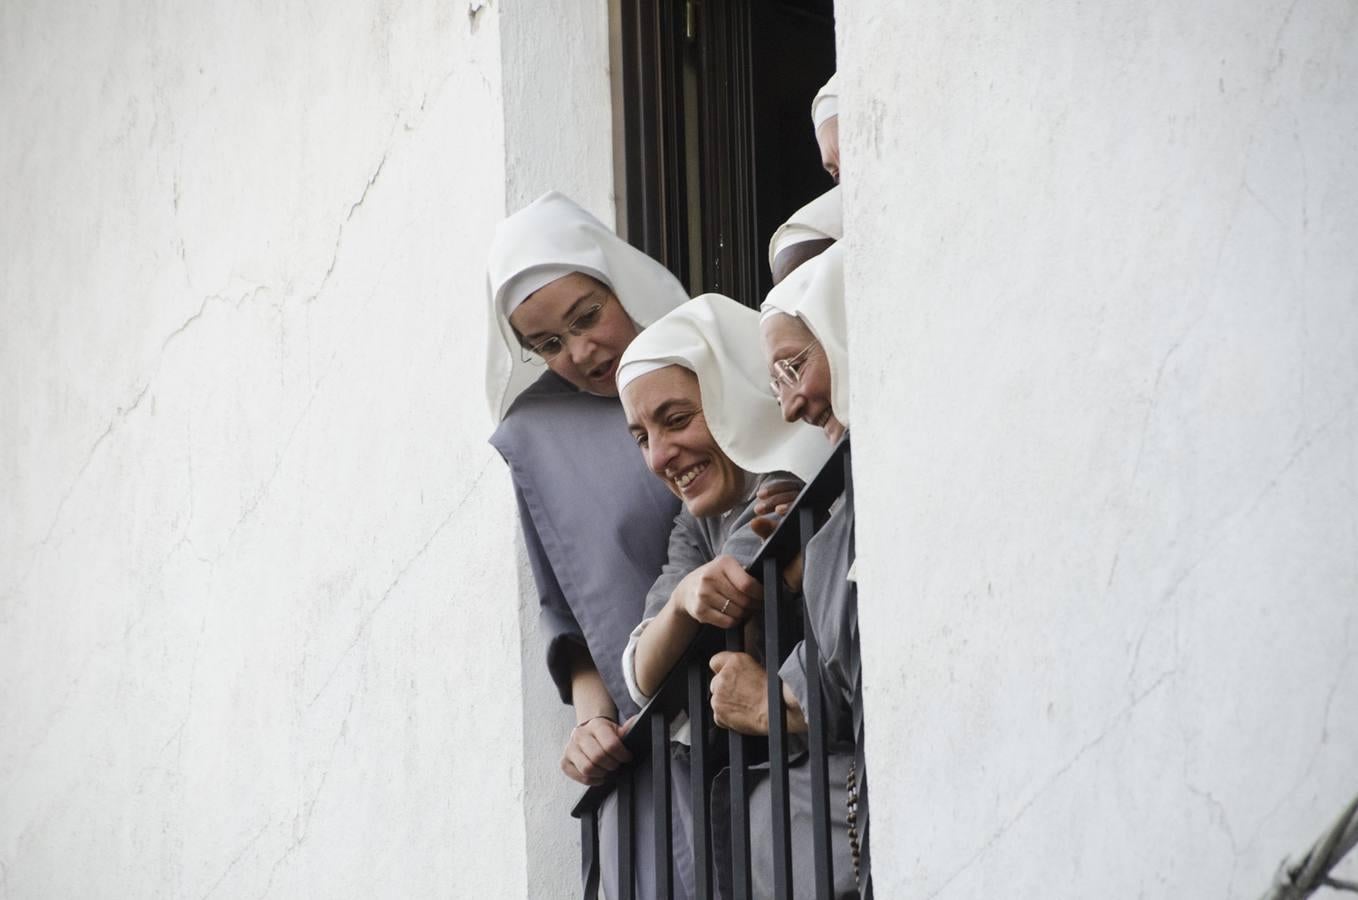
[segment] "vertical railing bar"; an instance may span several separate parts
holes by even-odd
[[[826,712],[822,690],[819,646],[814,633],[812,613],[808,598],[805,602],[805,619],[804,640],[807,683],[808,763],[810,767],[812,795],[812,822],[815,883],[815,897],[819,900],[832,900],[834,880],[830,822],[830,796],[826,739]],[[799,509],[798,514],[799,536],[804,563],[808,545],[815,532],[814,512],[809,509]]]
[[[751,900],[750,845],[747,780],[747,756],[744,736],[733,730],[728,732],[729,750],[729,776],[731,829],[732,877],[733,893],[735,900]],[[736,626],[726,630],[726,650],[733,652],[744,652],[743,627]]]
[[[580,815],[581,829],[581,844],[584,857],[583,876],[584,900],[598,900],[599,884],[600,876],[598,814],[596,810],[591,810]]]
[[[671,839],[670,754],[668,744],[668,724],[664,715],[656,715],[651,718],[651,746],[652,802],[654,833],[655,895],[658,900],[670,900],[673,890],[673,851]]]
[[[621,900],[634,900],[634,877],[635,849],[633,835],[634,828],[633,787],[635,768],[631,768],[619,778],[617,790],[618,834],[618,883]]]
[[[709,761],[707,743],[711,712],[707,695],[706,666],[701,654],[694,653],[688,659],[688,713],[690,725],[690,774],[693,844],[695,900],[711,900],[712,862],[709,850],[710,794]]]
[[[786,712],[779,669],[783,654],[780,638],[783,632],[782,581],[778,560],[772,555],[763,562],[765,660],[767,671],[769,725],[768,729],[772,820],[773,880],[775,900],[790,900],[792,888],[790,814],[788,783],[788,756]]]

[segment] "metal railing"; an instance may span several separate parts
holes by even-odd
[[[768,675],[769,734],[767,738],[746,736],[715,725],[710,706],[710,657],[721,650],[745,651],[744,630],[740,625],[724,631],[704,625],[651,700],[642,710],[624,741],[634,761],[613,773],[608,782],[588,788],[571,813],[581,821],[584,893],[587,900],[598,898],[601,874],[600,811],[605,801],[616,793],[618,822],[617,877],[622,900],[634,898],[636,870],[635,798],[638,779],[649,776],[655,871],[654,897],[669,899],[674,893],[670,729],[677,716],[686,712],[691,729],[690,778],[695,900],[713,898],[718,862],[713,858],[711,785],[722,763],[730,767],[730,871],[726,872],[736,900],[751,899],[751,844],[749,798],[752,766],[768,756],[772,829],[774,898],[793,897],[793,854],[808,848],[793,848],[789,792],[789,734],[779,666],[799,640],[804,641],[807,682],[807,762],[810,769],[815,896],[821,900],[835,897],[828,762],[828,716],[821,685],[820,655],[813,630],[804,627],[808,618],[803,595],[787,590],[780,573],[806,547],[849,482],[850,446],[845,436],[817,476],[806,486],[746,570],[763,584],[763,649]],[[856,820],[861,823],[866,815],[866,797],[859,793]]]

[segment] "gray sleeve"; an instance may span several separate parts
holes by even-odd
[[[836,708],[848,709],[860,677],[860,659],[856,584],[847,578],[853,559],[854,513],[851,494],[846,499],[808,546],[804,575],[809,627],[813,628],[820,644],[822,670],[825,676],[825,692]]]
[[[757,516],[755,510],[756,501],[753,497],[734,519],[730,520],[726,535],[722,542],[720,554],[733,556],[742,566],[748,566],[755,558],[763,544],[763,540],[753,531],[752,522]],[[777,472],[762,476],[759,482],[759,487],[772,483],[790,482],[800,486],[800,480],[788,473]]]
[[[692,571],[714,558],[710,544],[697,519],[685,508],[681,508],[670,533],[667,559],[660,574],[647,594],[644,619],[654,618],[668,601],[670,596],[680,581]]]
[[[808,697],[805,658],[805,645],[803,641],[799,641],[780,667],[779,674],[782,680],[791,690],[804,715],[808,708]]]
[[[514,490],[521,526],[539,600],[539,626],[547,642],[547,667],[563,701],[568,704],[572,703],[571,672],[572,660],[579,652],[588,655],[588,648],[582,631],[558,583],[522,493],[516,484]]]

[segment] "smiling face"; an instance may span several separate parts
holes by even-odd
[[[831,376],[829,363],[822,346],[815,342],[815,337],[799,318],[783,314],[776,314],[766,318],[760,323],[766,361],[772,377],[774,363],[783,360],[793,360],[810,346],[800,365],[800,378],[795,385],[780,385],[779,401],[785,420],[791,422],[799,419],[823,429],[830,441],[837,442],[844,433],[844,425],[834,416],[831,404]]]
[[[680,366],[669,366],[639,377],[628,384],[621,395],[629,429],[641,449],[648,467],[684,502],[690,513],[697,517],[718,515],[733,508],[743,499],[747,475],[728,458],[713,438],[703,414],[699,382],[692,372]]]
[[[524,346],[531,349],[554,335],[564,340],[564,349],[547,361],[548,367],[582,391],[603,396],[617,396],[615,378],[618,361],[637,333],[636,327],[618,300],[603,283],[583,273],[572,273],[549,283],[532,294],[510,314],[509,320]],[[597,321],[580,335],[570,335],[567,328],[595,304],[601,304]]]

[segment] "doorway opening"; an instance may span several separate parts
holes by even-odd
[[[812,96],[835,70],[834,0],[614,0],[622,156],[619,203],[620,231],[629,241],[666,265],[693,294],[714,291],[756,308],[771,286],[766,247],[772,234],[789,215],[834,184],[822,168],[809,114]]]

